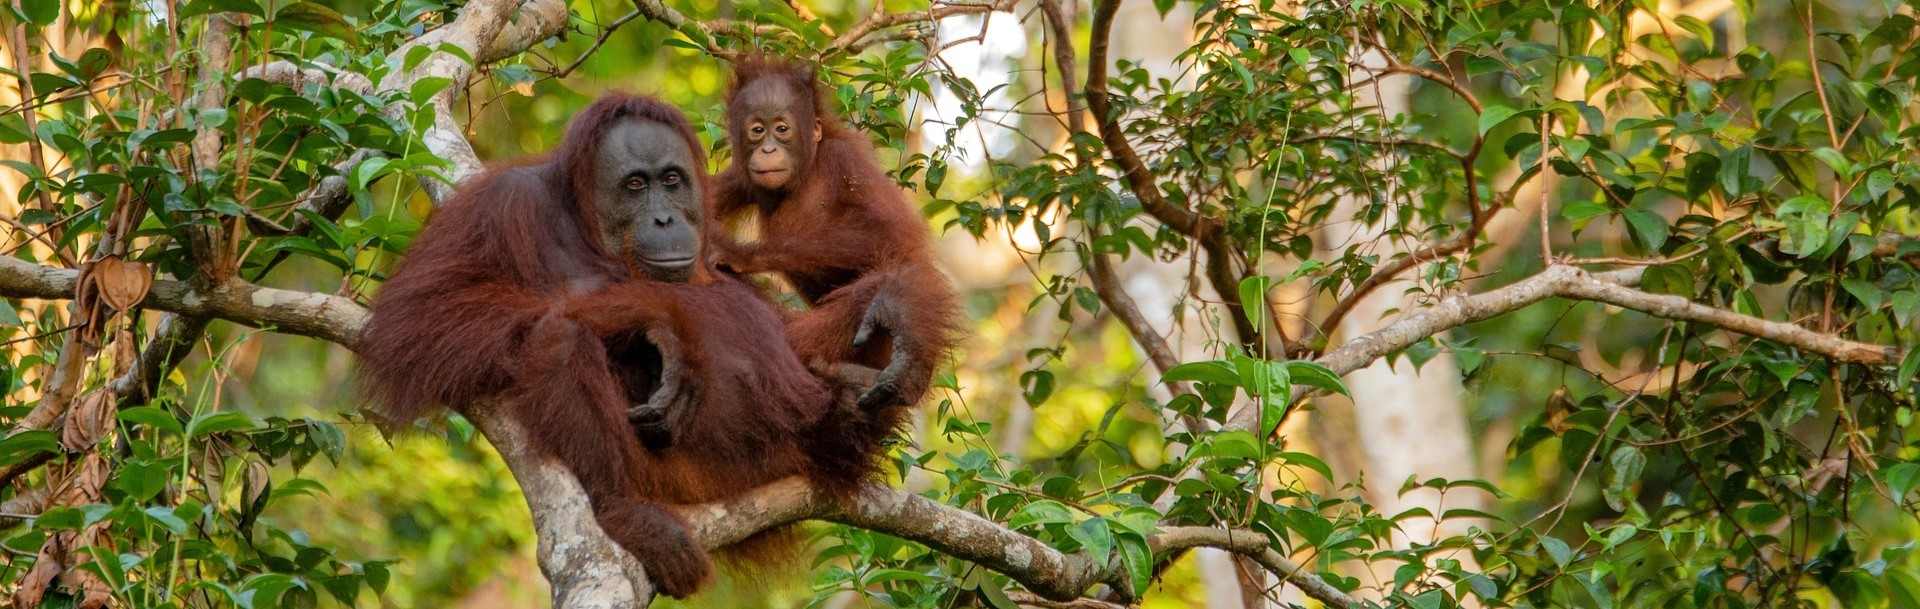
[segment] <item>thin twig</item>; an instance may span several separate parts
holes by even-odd
[[[565,67],[553,73],[554,78],[565,78],[596,53],[619,27],[643,15],[641,11],[637,9],[607,24],[591,46],[583,52],[571,63]]]

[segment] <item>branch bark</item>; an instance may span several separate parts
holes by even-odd
[[[917,541],[951,556],[965,559],[1009,576],[1039,596],[1054,601],[1074,601],[1095,584],[1105,583],[1123,589],[1128,584],[1118,561],[1100,560],[1082,553],[1064,553],[979,516],[902,490],[871,484],[849,500],[838,500],[817,492],[799,478],[791,478],[770,484],[726,502],[684,507],[681,511],[703,544],[711,549],[735,542],[760,531],[805,519],[821,519]],[[1254,558],[1262,566],[1299,587],[1310,596],[1334,607],[1358,607],[1354,600],[1271,548],[1266,537],[1253,531],[1194,527],[1166,527],[1148,538],[1148,545],[1156,555],[1200,547],[1213,547]]]
[[[1765,320],[1695,303],[1678,296],[1652,294],[1635,289],[1645,269],[1639,268],[1595,274],[1573,266],[1555,265],[1519,282],[1481,294],[1451,297],[1375,332],[1350,340],[1315,360],[1342,376],[1371,364],[1375,360],[1451,328],[1496,317],[1553,297],[1601,302],[1671,320],[1696,322],[1744,335],[1767,339],[1841,362],[1868,365],[1890,365],[1903,355],[1895,347],[1863,343],[1809,330],[1793,324]],[[1228,420],[1227,429],[1252,431],[1258,428],[1258,409],[1245,409]],[[1311,388],[1299,387],[1292,398],[1298,400],[1311,393]]]
[[[260,287],[235,279],[213,288],[198,288],[182,280],[156,280],[140,307],[188,315],[213,317],[255,327],[270,328],[282,333],[319,338],[351,348],[357,343],[359,332],[367,317],[367,309],[349,299],[333,295]],[[0,257],[0,298],[68,299],[73,297],[78,271],[36,264],[10,257]]]

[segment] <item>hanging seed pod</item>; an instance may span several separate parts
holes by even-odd
[[[145,298],[152,286],[153,280],[152,273],[144,264],[122,260],[117,256],[106,256],[94,264],[93,280],[97,285],[101,300],[112,309],[123,312],[131,309]]]
[[[115,335],[111,342],[109,349],[114,375],[117,378],[126,374],[131,369],[138,358],[137,340],[131,329],[122,327]]]

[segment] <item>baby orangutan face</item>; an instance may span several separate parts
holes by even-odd
[[[813,102],[786,81],[763,77],[744,86],[731,102],[729,109],[736,139],[735,153],[743,161],[752,184],[759,189],[774,192],[784,192],[799,181],[808,168],[813,147],[820,140],[821,132],[813,110]]]

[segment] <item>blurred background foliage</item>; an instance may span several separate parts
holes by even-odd
[[[571,0],[568,33],[478,71],[452,109],[481,159],[506,160],[550,149],[572,113],[608,89],[653,93],[687,111],[723,165],[724,53],[755,48],[822,59],[842,114],[872,135],[886,165],[924,208],[973,321],[965,344],[897,456],[897,481],[1059,545],[1124,554],[1155,521],[1252,527],[1344,589],[1393,607],[1920,607],[1913,330],[1920,302],[1914,3],[1865,1],[1133,2],[1111,16],[1111,68],[1093,65],[1102,2],[1009,2],[999,11],[923,23],[852,53],[830,45],[875,8],[861,1],[669,2],[719,35],[673,28],[619,0]],[[422,142],[436,88],[359,95],[223,75],[228,96],[192,112],[199,42],[219,15],[242,19],[232,72],[281,60],[353,69],[372,78],[402,70],[386,53],[449,20],[462,3],[439,0],[17,0],[3,13],[9,51],[0,119],[8,250],[15,258],[68,267],[113,252],[180,279],[219,277],[191,237],[204,227],[233,234],[232,273],[261,285],[365,298],[433,206],[418,177],[443,170]],[[8,487],[1,587],[17,592],[49,535],[96,530],[96,577],[122,606],[520,607],[546,603],[526,507],[499,457],[459,419],[385,431],[358,408],[349,350],[323,342],[215,322],[148,403],[124,404],[91,453],[46,430],[0,439],[0,464],[57,457]],[[1846,363],[1783,345],[1595,303],[1556,299],[1448,330],[1388,356],[1401,365],[1347,378],[1352,398],[1276,399],[1317,373],[1270,362],[1314,358],[1415,308],[1524,281],[1552,263],[1639,271],[1638,289],[1905,351],[1894,362]],[[687,606],[984,606],[1006,581],[890,536],[817,524],[816,558],[787,573],[728,580]],[[66,301],[0,300],[9,427],[31,417],[74,323]],[[1243,607],[1312,602],[1219,553],[1191,552],[1166,567],[1142,607]],[[1144,156],[1150,194],[1130,185],[1081,88],[1091,74],[1108,73],[1118,132]],[[383,160],[349,167],[351,207],[336,219],[289,211],[350,151],[379,150]],[[1129,293],[1185,367],[1164,370],[1114,313],[1113,292]],[[49,509],[47,490],[95,463],[112,471],[98,497]],[[211,168],[188,160],[188,139],[209,128],[235,143]],[[105,324],[105,345],[156,335],[159,312]],[[1219,430],[1231,408],[1254,408],[1260,434]],[[292,236],[258,229],[299,217],[317,228]],[[83,585],[56,590],[45,606],[87,602]],[[97,389],[129,358],[116,355],[83,385]],[[1116,266],[1118,285],[1099,286],[1099,261]],[[903,15],[929,7],[909,0],[879,7]],[[1163,372],[1195,390],[1170,393]]]

